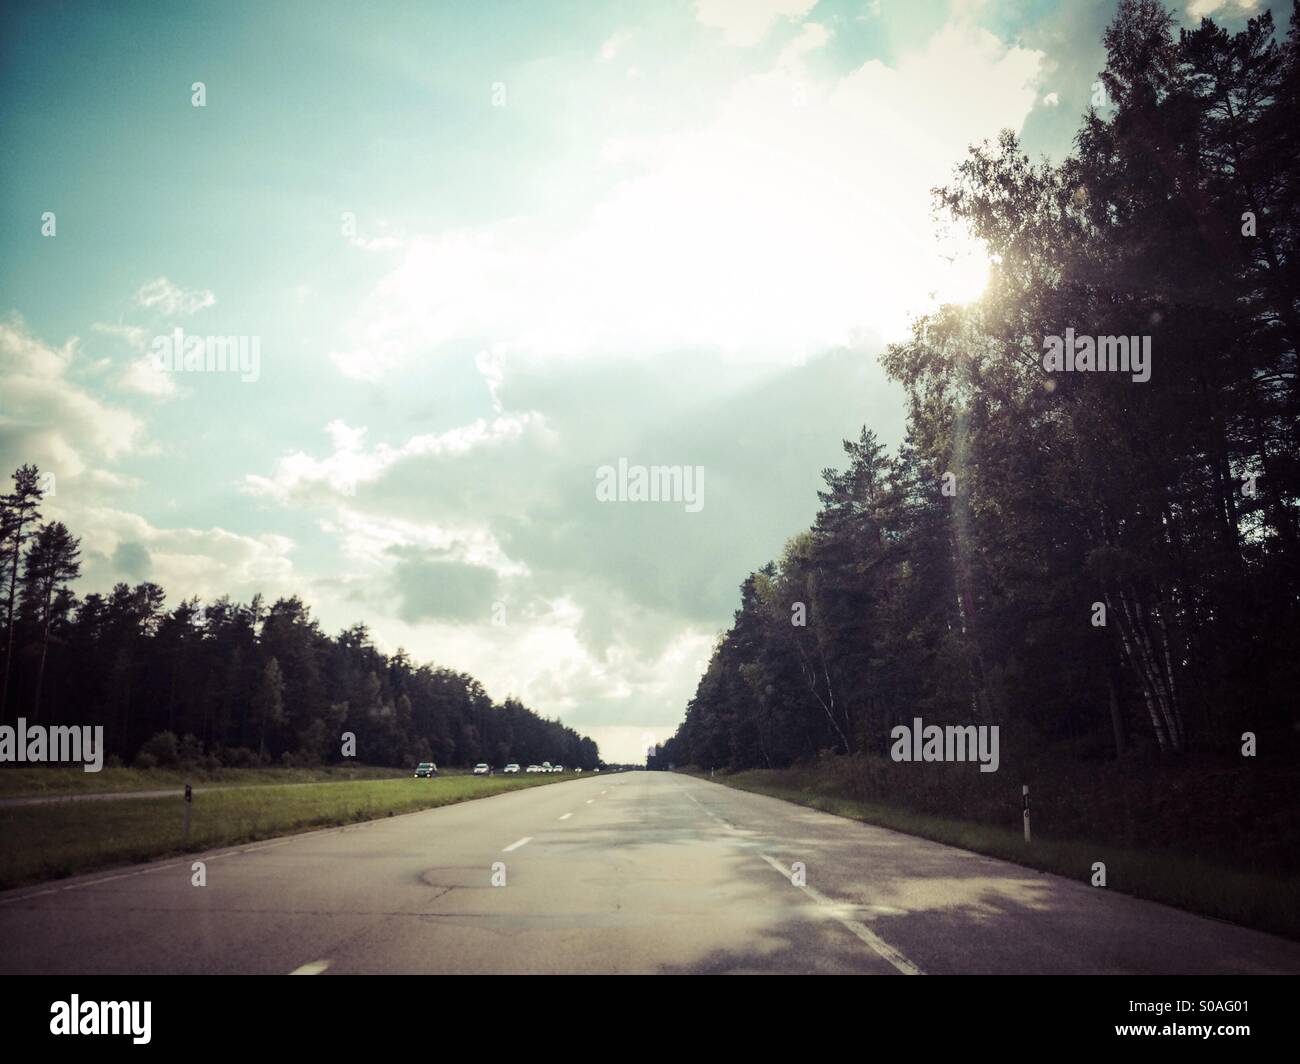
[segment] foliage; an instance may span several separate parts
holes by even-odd
[[[907,392],[909,429],[902,448],[888,456],[870,430],[845,445],[845,469],[827,471],[816,523],[791,541],[783,557],[745,579],[733,625],[720,639],[678,731],[654,764],[780,768],[823,751],[884,753],[894,724],[997,723],[1012,757],[1053,749],[1061,759],[1235,746],[1244,728],[1291,741],[1300,629],[1296,547],[1300,539],[1297,344],[1300,334],[1300,162],[1300,5],[1283,39],[1266,12],[1233,35],[1209,21],[1175,36],[1169,14],[1154,0],[1124,0],[1107,34],[1106,105],[1084,115],[1073,154],[1057,165],[1029,160],[1012,133],[973,149],[936,197],[939,208],[985,243],[995,266],[985,297],[971,306],[945,306],[915,322],[910,339],[887,349],[883,365]],[[1118,372],[1049,373],[1042,363],[1044,339],[1067,331],[1094,336],[1151,337],[1152,374],[1145,383]]]
[[[333,638],[325,634],[297,596],[265,605],[260,595],[244,605],[223,597],[205,606],[193,598],[167,610],[164,590],[154,583],[118,584],[106,595],[94,592],[80,599],[69,588],[79,574],[79,543],[60,522],[38,525],[42,495],[37,468],[26,465],[14,473],[15,492],[0,497],[0,609],[4,609],[4,696],[0,698],[0,720],[47,724],[103,725],[107,754],[141,766],[169,766],[208,757],[213,765],[251,767],[270,763],[304,766],[341,763],[344,732],[356,735],[355,759],[371,765],[410,765],[424,759],[447,765],[549,761],[590,770],[600,762],[596,744],[558,721],[545,719],[512,697],[496,705],[474,678],[454,670],[413,663],[403,649],[390,656],[375,648],[365,625],[355,625]]]

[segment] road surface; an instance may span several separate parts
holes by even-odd
[[[708,973],[741,972],[906,974],[977,973],[1300,973],[1300,944],[773,799],[676,774],[637,772],[591,777],[397,817],[49,883],[0,894],[0,971],[7,973]],[[191,885],[193,860],[205,861],[207,886]],[[796,861],[804,867],[804,883],[791,882]]]

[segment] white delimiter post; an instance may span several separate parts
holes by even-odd
[[[1023,784],[1022,789],[1024,832],[1024,840],[1026,844],[1030,844],[1031,840],[1029,794],[1028,784]]]

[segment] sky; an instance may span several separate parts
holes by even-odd
[[[892,446],[903,433],[902,393],[879,370],[878,354],[934,303],[977,298],[989,266],[980,246],[933,215],[930,189],[946,182],[970,145],[1014,129],[1031,155],[1065,155],[1101,65],[1112,0],[554,0],[457,3],[17,4],[0,18],[0,464],[35,463],[53,478],[44,513],[82,537],[81,593],[152,579],[180,599],[301,595],[328,633],[363,621],[380,648],[463,671],[596,739],[606,760],[631,761],[674,731],[744,580],[814,518],[820,469],[840,464],[840,441],[868,425]],[[600,469],[619,464],[700,468],[701,504],[601,500]],[[159,358],[158,342],[180,335],[243,338],[247,372],[177,370]],[[1207,13],[1230,25],[1256,10],[1250,0],[1183,0],[1175,13],[1188,26]]]

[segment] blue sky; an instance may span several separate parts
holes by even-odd
[[[0,221],[0,456],[7,469],[32,460],[57,477],[48,511],[83,537],[83,591],[149,578],[180,597],[301,593],[329,631],[364,620],[382,647],[473,672],[498,699],[510,693],[596,737],[607,757],[627,758],[672,731],[744,578],[813,517],[819,471],[865,423],[896,443],[903,409],[875,358],[933,300],[977,297],[986,265],[981,250],[958,235],[936,240],[926,190],[945,179],[968,144],[1014,128],[1034,154],[1065,152],[1099,66],[1110,3],[662,0],[643,3],[16,5],[0,16]],[[599,503],[595,470],[618,461],[705,467],[705,507]],[[259,375],[160,372],[152,343],[178,327],[188,334],[258,338]],[[1238,1],[1191,0],[1196,12],[1243,17]],[[192,106],[193,83],[204,83],[206,106]]]

